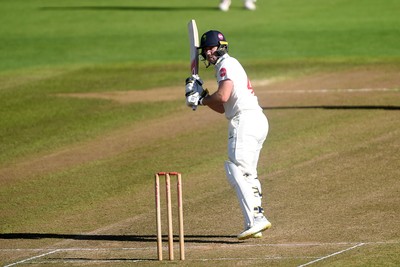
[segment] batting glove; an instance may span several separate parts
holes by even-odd
[[[187,106],[192,108],[197,106],[199,103],[200,98],[200,94],[197,92],[193,92],[193,93],[187,96],[186,99],[186,104]]]

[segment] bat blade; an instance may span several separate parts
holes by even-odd
[[[196,21],[192,19],[192,20],[189,21],[188,26],[188,30],[190,49],[190,71],[192,75],[194,74],[198,74],[199,70],[199,56],[198,52],[199,42],[198,30],[197,28]],[[195,106],[192,107],[194,111],[198,108]]]
[[[199,68],[199,53],[198,55],[199,39],[197,26],[195,20],[190,20],[188,24],[188,29],[190,48],[190,70],[191,74],[198,74]]]

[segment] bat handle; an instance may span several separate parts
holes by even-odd
[[[193,106],[192,109],[194,111],[196,111],[197,107],[198,106]]]

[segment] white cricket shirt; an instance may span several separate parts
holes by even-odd
[[[245,71],[240,63],[236,59],[226,54],[219,58],[215,66],[217,83],[230,79],[233,83],[233,89],[230,97],[228,101],[224,103],[225,115],[227,119],[232,119],[236,115],[243,111],[248,110],[262,110],[258,103],[258,100],[254,93],[253,89]]]

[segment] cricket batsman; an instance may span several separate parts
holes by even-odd
[[[264,215],[262,204],[262,191],[257,172],[257,168],[260,152],[269,130],[268,120],[264,114],[245,71],[239,62],[228,54],[228,43],[225,37],[220,31],[210,30],[203,34],[200,41],[200,54],[208,67],[214,65],[218,87],[215,93],[210,94],[202,88],[203,83],[197,74],[186,78],[186,105],[192,109],[198,106],[206,106],[219,113],[224,114],[229,121],[228,134],[228,159],[225,163],[226,178],[235,190],[244,219],[244,229],[238,236],[239,240],[262,237],[262,231],[270,228],[271,224]]]

